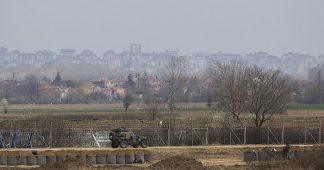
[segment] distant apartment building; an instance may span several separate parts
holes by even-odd
[[[307,72],[308,68],[313,67],[317,65],[317,61],[315,57],[313,56],[303,54],[299,54],[290,52],[282,55],[281,69],[290,74],[291,73],[300,73]]]
[[[167,49],[168,50],[165,50],[164,54],[166,55],[164,56],[171,57],[179,57],[180,51],[177,49]]]
[[[38,51],[36,52],[34,64],[42,65],[47,64],[54,64],[54,61],[56,54],[55,52],[43,50],[44,51]]]
[[[6,63],[8,56],[8,52],[6,48],[4,47],[0,47],[0,64],[6,64]]]
[[[198,52],[191,55],[180,56],[180,51],[176,49],[168,49],[162,52],[155,52],[147,53],[142,51],[141,44],[133,43],[129,45],[129,50],[117,53],[111,50],[105,51],[101,56],[97,56],[92,50],[84,50],[78,54],[75,49],[63,49],[58,52],[44,50],[33,53],[28,53],[17,51],[19,50],[9,51],[4,47],[0,47],[0,65],[16,66],[21,65],[30,65],[39,66],[49,64],[57,65],[82,64],[91,64],[100,65],[112,71],[124,71],[139,72],[143,71],[148,72],[157,72],[169,57],[181,57],[185,64],[188,72],[203,72],[210,66],[214,67],[216,63],[228,63],[234,60],[239,60],[250,65],[255,65],[266,68],[279,69],[287,73],[306,73],[308,69],[317,65],[320,64],[324,65],[324,55],[314,56],[295,53],[287,53],[280,56],[276,56],[263,52],[250,53],[244,56],[238,54],[217,52],[217,53]]]
[[[76,50],[72,49],[61,49],[58,55],[56,55],[56,63],[59,64],[75,64],[77,63],[76,56]]]
[[[35,64],[36,56],[34,53],[19,53],[17,57],[17,64],[30,65],[31,65]]]
[[[102,64],[102,62],[101,58],[100,58],[95,54],[91,51],[89,50],[85,50],[80,53],[80,54],[76,56],[76,58],[78,62],[78,64]]]
[[[261,67],[273,69],[279,69],[280,67],[281,59],[279,57],[271,55],[267,53],[263,52],[258,52],[256,53],[251,53],[246,55],[245,57],[245,61],[249,64],[253,65],[257,65]]]
[[[116,66],[117,64],[118,66],[117,65],[118,68],[120,64],[118,64],[119,60],[118,62],[118,57],[116,57],[116,53],[114,51],[110,50],[109,50],[105,52],[104,51],[102,59],[105,66],[107,66],[109,68],[115,68]]]
[[[191,72],[201,72],[206,70],[207,66],[206,58],[204,57],[194,56],[196,57],[192,56],[186,56],[186,59],[188,67],[188,71]]]
[[[142,49],[141,51],[141,44],[132,44],[134,43],[130,44],[129,49],[130,47],[129,51],[130,53],[135,54],[141,53]]]

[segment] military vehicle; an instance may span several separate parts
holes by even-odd
[[[129,144],[135,148],[138,148],[140,145],[142,148],[146,148],[147,146],[147,138],[143,136],[140,136],[134,133],[129,129],[123,127],[121,128],[113,129],[109,134],[109,139],[111,140],[111,144],[112,148],[118,148],[119,146],[122,148],[127,148]]]

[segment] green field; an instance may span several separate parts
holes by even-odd
[[[108,114],[109,115],[116,117],[119,115],[124,116],[135,116],[148,117],[149,114],[145,108],[145,105],[140,103],[133,104],[126,113],[123,108],[121,103],[111,103],[109,104],[25,104],[9,105],[7,114],[4,114],[2,108],[0,111],[0,116],[2,119],[9,118],[20,118],[25,117],[38,116],[55,115],[59,116],[74,115],[72,116],[81,115],[100,115],[99,117],[103,115],[107,118],[109,118]],[[194,118],[211,117],[215,116],[215,113],[219,113],[220,111],[214,108],[208,108],[205,103],[178,103],[176,113],[179,118]],[[324,118],[324,104],[296,104],[291,106],[287,113],[288,114],[281,115],[280,118],[287,118],[304,119],[307,117]],[[159,105],[159,115],[166,117],[171,114],[167,106],[168,105]]]
[[[291,105],[290,108],[292,110],[324,110],[324,104],[294,104],[296,105]]]

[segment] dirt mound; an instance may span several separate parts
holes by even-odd
[[[59,162],[43,165],[40,167],[35,169],[40,170],[77,170],[96,170],[96,168],[90,165],[85,163],[86,162],[74,161],[66,161],[62,162]]]
[[[206,170],[207,168],[203,166],[203,164],[199,161],[195,160],[195,159],[182,156],[175,156],[162,160],[150,166],[149,167],[149,168],[159,170]]]

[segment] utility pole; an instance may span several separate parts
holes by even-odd
[[[140,93],[139,88],[140,90],[139,85],[140,87],[140,81],[139,83],[140,79],[140,74],[137,73],[136,75],[137,79],[137,93],[136,91],[137,95],[137,110],[141,109],[140,108],[139,103],[140,96]]]
[[[319,96],[319,104],[323,103],[322,102],[321,89],[321,73],[322,65],[321,65],[318,72],[318,82]]]

